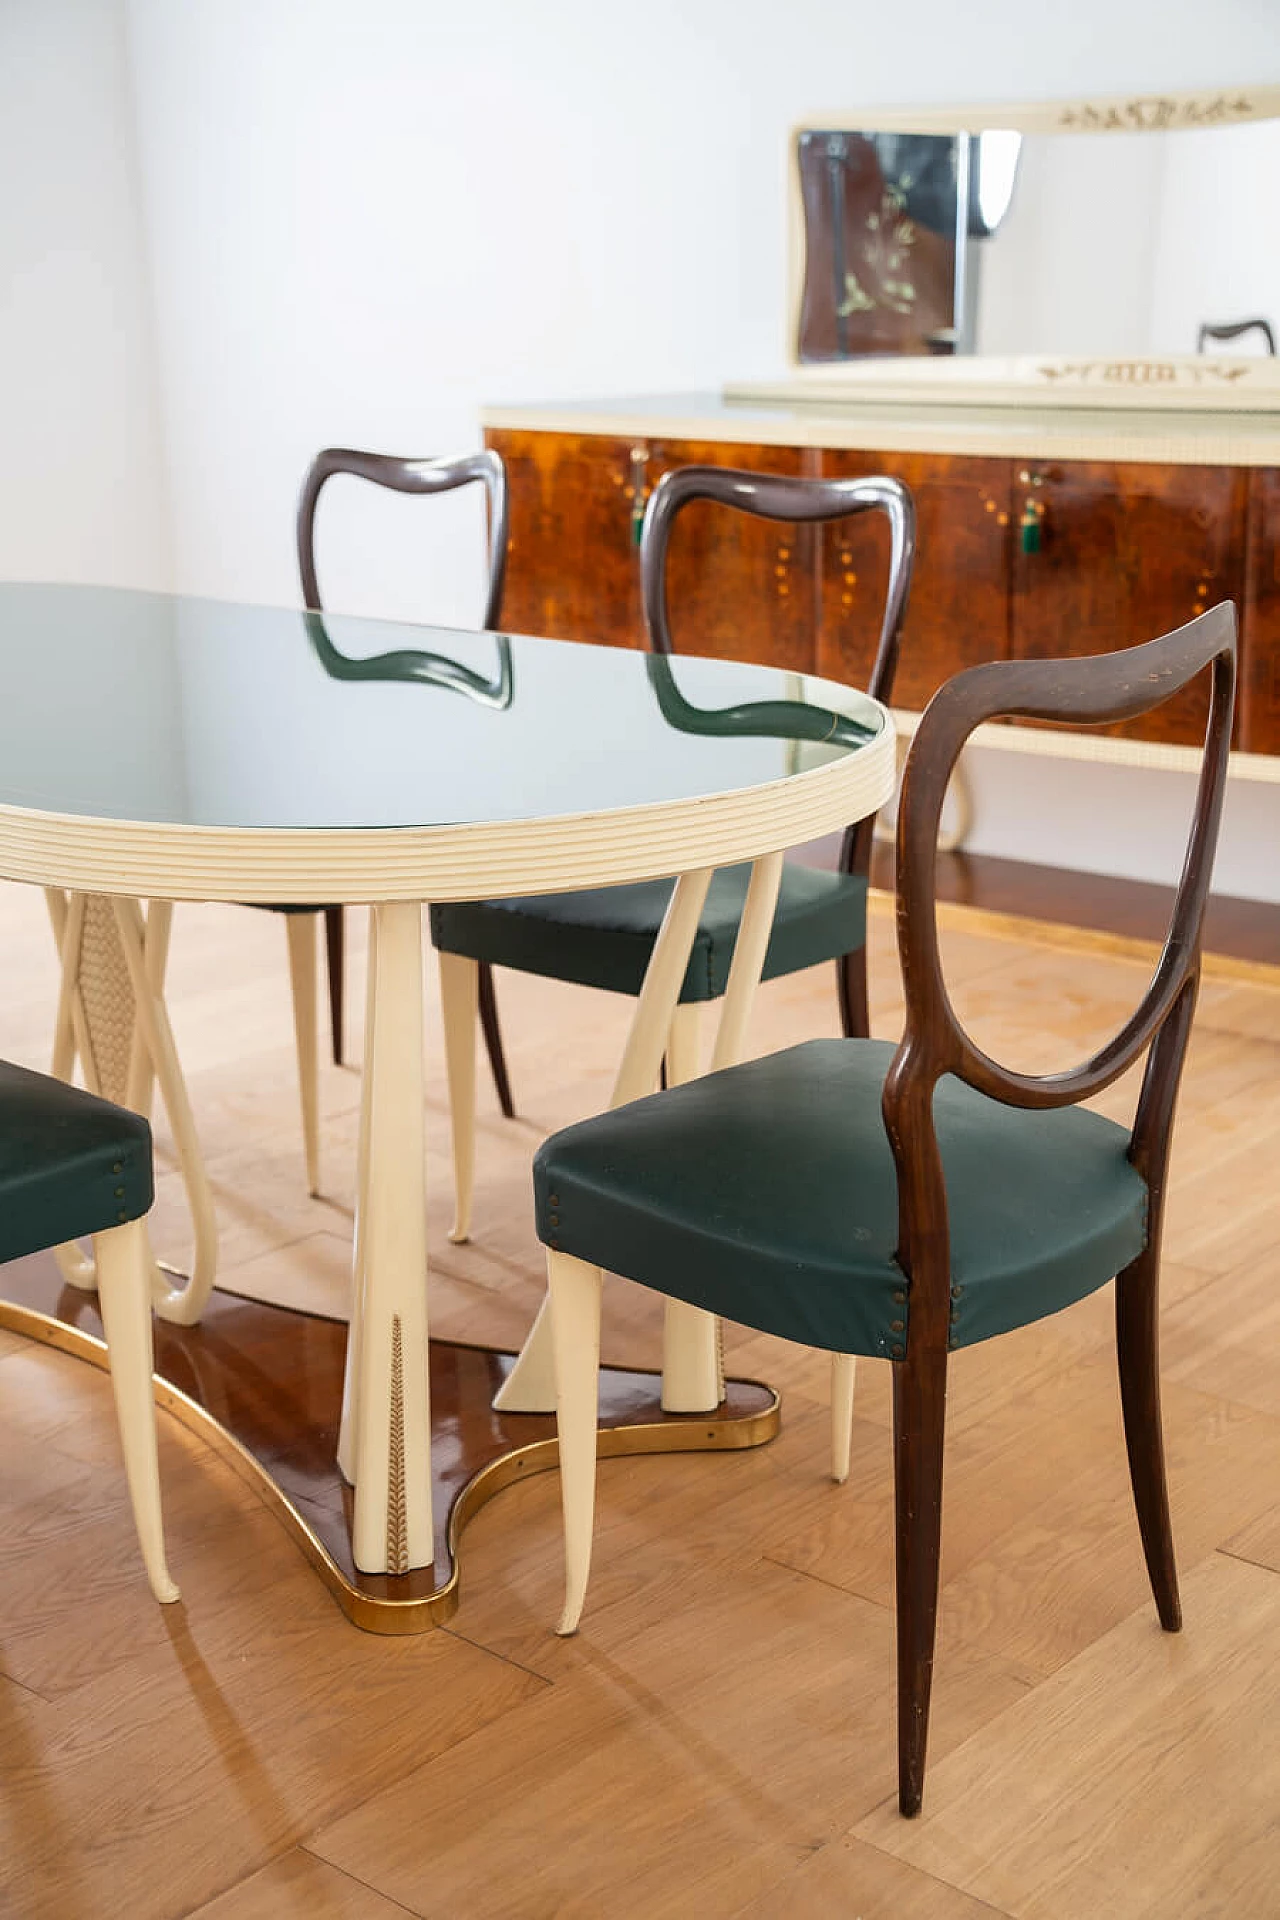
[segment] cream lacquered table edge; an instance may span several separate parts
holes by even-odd
[[[309,904],[319,899],[372,908],[353,1266],[353,1304],[338,1464],[354,1488],[353,1551],[358,1569],[393,1574],[431,1565],[434,1551],[428,1407],[422,969],[424,904],[594,887],[679,876],[639,999],[614,1092],[614,1105],[655,1087],[711,873],[716,867],[751,861],[754,869],[711,1060],[715,1069],[737,1060],[771,928],[784,850],[873,814],[892,794],[896,738],[889,714],[860,695],[860,712],[881,717],[881,731],[854,751],[756,786],[592,813],[452,826],[345,829],[226,828],[80,816],[0,804],[0,874],[47,889],[64,962],[55,1070],[70,1074],[73,1044],[103,1091],[146,1111],[153,1075],[160,1076],[196,1226],[197,1256],[185,1288],[157,1279],[157,1311],[186,1325],[197,1321],[214,1279],[212,1206],[162,996],[170,903],[183,900]],[[664,1408],[695,1412],[718,1405],[722,1380],[714,1319],[691,1308],[676,1308],[664,1344]],[[90,1070],[96,1025],[99,1055],[111,1048],[111,1009],[80,961],[85,932],[94,921],[117,937],[134,997],[138,1024],[99,1073]],[[554,1406],[545,1303],[500,1398],[505,1411],[542,1411]],[[820,700],[828,683],[806,679],[808,697]],[[850,690],[829,688],[837,707]]]

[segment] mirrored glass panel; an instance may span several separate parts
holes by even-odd
[[[800,362],[821,363],[877,355],[1273,355],[1280,326],[1280,257],[1274,183],[1280,179],[1280,120],[1128,130],[1081,115],[1068,131],[911,132],[804,130],[796,139],[796,160],[803,231],[795,348]]]

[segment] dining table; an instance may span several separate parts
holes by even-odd
[[[0,582],[0,876],[46,889],[61,962],[53,1070],[146,1113],[158,1091],[168,1117],[194,1229],[189,1257],[154,1267],[158,1400],[215,1446],[278,1513],[353,1621],[378,1632],[416,1632],[447,1617],[458,1602],[458,1540],[465,1520],[495,1491],[556,1461],[545,1312],[517,1356],[429,1336],[424,1047],[424,906],[673,877],[675,884],[614,1083],[614,1103],[654,1090],[706,889],[715,867],[755,863],[711,1063],[714,1070],[741,1057],[786,850],[870,816],[892,795],[896,754],[891,716],[857,689],[769,666],[528,636],[458,630],[118,587]],[[217,1287],[217,1210],[165,1000],[165,966],[173,906],[182,901],[367,906],[370,929],[349,1325],[240,1299]],[[602,1369],[602,1452],[755,1446],[776,1432],[778,1396],[763,1383],[723,1380],[715,1322],[687,1308],[668,1330],[663,1370]],[[88,1255],[74,1248],[0,1271],[0,1324],[105,1365]]]

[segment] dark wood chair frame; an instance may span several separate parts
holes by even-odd
[[[487,590],[481,623],[483,630],[496,630],[500,620],[506,568],[509,516],[506,473],[500,455],[488,449],[453,457],[405,457],[335,447],[322,450],[314,459],[304,480],[297,508],[296,537],[299,570],[305,607],[312,612],[323,612],[315,561],[314,523],[319,496],[326,483],[337,474],[349,474],[394,491],[416,495],[435,495],[480,482],[487,495]],[[336,1064],[343,1061],[344,918],[341,904],[324,906],[324,914],[333,1055]],[[502,1046],[491,967],[482,964],[479,971],[479,1013],[494,1081],[504,1116],[514,1118],[514,1105]]]
[[[1204,353],[1208,341],[1221,342],[1230,341],[1255,330],[1261,332],[1266,344],[1267,355],[1275,357],[1277,350],[1275,334],[1271,323],[1262,316],[1233,323],[1216,324],[1204,323],[1199,327],[1197,341],[1197,353]]]
[[[1147,1246],[1116,1279],[1116,1347],[1129,1468],[1144,1553],[1162,1627],[1177,1632],[1181,1618],[1164,1468],[1158,1373],[1158,1274],[1170,1133],[1199,981],[1202,925],[1228,768],[1236,671],[1235,610],[1225,603],[1164,638],[1100,658],[992,663],[961,674],[936,695],[921,723],[907,766],[899,815],[897,928],[906,1002],[905,1033],[884,1086],[883,1115],[899,1178],[899,1262],[908,1280],[910,1311],[906,1356],[893,1369],[897,1552],[900,1805],[906,1816],[920,1811],[938,1598],[943,1444],[951,1301],[947,1199],[932,1112],[936,1082],[949,1073],[1006,1105],[1042,1109],[1080,1103],[1108,1087],[1149,1048],[1128,1151],[1150,1194]],[[1137,1010],[1112,1038],[1076,1069],[1040,1077],[1015,1072],[997,1063],[970,1040],[951,1007],[940,964],[936,918],[936,834],[950,773],[973,729],[998,715],[1089,726],[1131,719],[1162,703],[1212,664],[1211,706],[1194,818],[1169,930],[1155,973]]]
[[[922,718],[907,762],[897,828],[897,928],[905,997],[905,1031],[887,1072],[880,1106],[898,1180],[896,1255],[909,1304],[904,1349],[892,1349],[896,1562],[899,1800],[904,1816],[918,1814],[922,1799],[939,1593],[945,1405],[955,1306],[948,1200],[933,1111],[938,1081],[950,1074],[1005,1107],[1040,1110],[1073,1106],[1103,1091],[1145,1054],[1145,1066],[1126,1152],[1147,1190],[1146,1245],[1115,1277],[1117,1359],[1128,1465],[1145,1560],[1162,1628],[1177,1632],[1181,1618],[1164,1464],[1158,1369],[1158,1278],[1170,1135],[1200,975],[1202,926],[1228,770],[1236,676],[1235,612],[1225,603],[1163,638],[1108,655],[1060,660],[998,661],[963,672],[936,694]],[[1167,937],[1142,1002],[1114,1035],[1078,1067],[1042,1076],[1012,1071],[981,1050],[962,1027],[949,998],[940,962],[936,908],[937,837],[948,782],[964,745],[980,724],[1003,716],[1089,727],[1131,719],[1158,706],[1211,667],[1211,698],[1195,810]],[[571,1240],[547,1249],[556,1357],[566,1553],[566,1606],[561,1632],[576,1630],[588,1573],[595,1453],[594,1394],[583,1391],[599,1337],[599,1273],[575,1256]],[[539,1219],[539,1233],[564,1232],[564,1222],[553,1214]],[[623,1248],[614,1270],[628,1271]],[[555,1138],[542,1151],[555,1158]]]
[[[865,692],[884,705],[890,702],[897,667],[915,549],[915,513],[910,493],[901,482],[881,475],[829,480],[808,477],[760,474],[744,470],[696,465],[672,470],[663,476],[649,498],[641,533],[640,560],[642,606],[651,652],[674,654],[667,586],[667,559],[672,528],[679,513],[695,500],[706,500],[760,518],[790,524],[823,523],[874,510],[883,512],[891,528],[888,584],[876,652]],[[842,1031],[847,1036],[868,1037],[869,1025],[866,943],[835,961]],[[847,876],[868,877],[875,822],[874,815],[845,829],[837,869]]]

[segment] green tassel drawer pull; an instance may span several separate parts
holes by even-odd
[[[1041,550],[1043,505],[1027,497],[1020,522],[1021,547],[1024,554],[1035,554]]]
[[[630,471],[627,491],[631,502],[629,523],[631,545],[637,549],[640,544],[646,505],[646,474],[649,452],[648,446],[640,444],[632,447],[629,461]]]
[[[1041,551],[1045,510],[1043,500],[1037,498],[1029,491],[1025,499],[1019,524],[1022,553],[1034,554]],[[1043,486],[1044,474],[1033,470],[1022,470],[1018,476],[1020,484],[1031,489]]]

